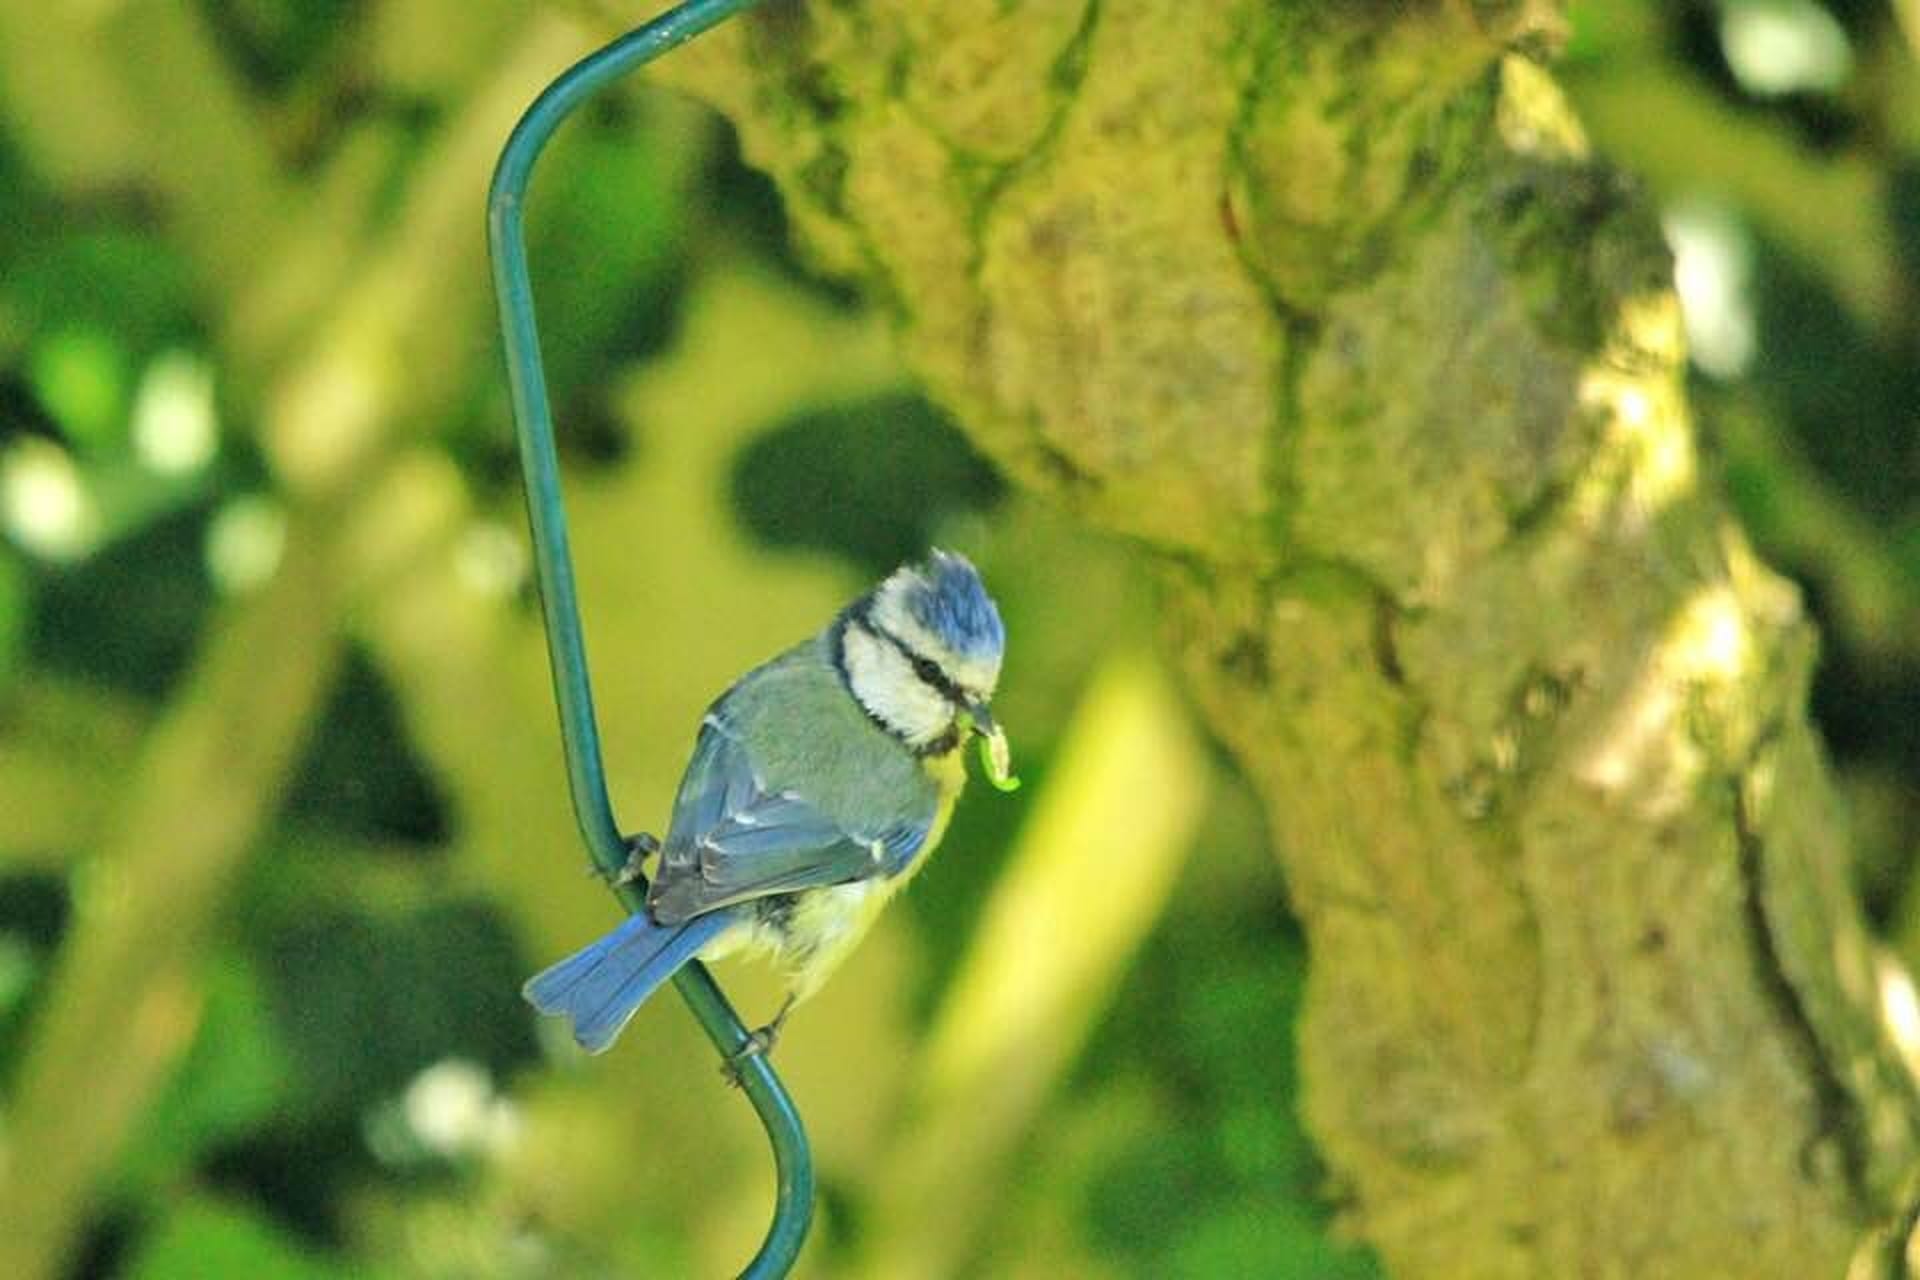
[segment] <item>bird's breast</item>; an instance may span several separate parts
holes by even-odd
[[[790,894],[772,911],[763,911],[755,940],[784,971],[795,1000],[803,1000],[812,995],[868,931],[905,876],[892,879],[871,879]]]
[[[728,941],[727,952],[743,946],[768,956],[784,971],[795,1000],[805,1000],[817,990],[871,928],[888,901],[917,874],[943,836],[965,773],[957,752],[950,757],[953,768],[935,779],[941,783],[933,822],[919,849],[898,873],[762,899],[750,930]]]

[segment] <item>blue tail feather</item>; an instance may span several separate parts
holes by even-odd
[[[606,1050],[639,1006],[669,977],[737,919],[734,911],[718,911],[675,925],[658,925],[643,912],[633,915],[613,931],[531,978],[523,987],[523,996],[543,1014],[568,1016],[572,1020],[575,1038],[590,1054]]]

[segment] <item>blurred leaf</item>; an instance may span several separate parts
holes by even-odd
[[[1888,216],[1893,232],[1899,267],[1910,288],[1920,276],[1920,155],[1908,155],[1896,159],[1888,180],[1887,197]]]
[[[272,930],[264,942],[276,1021],[292,1058],[292,1089],[279,1118],[293,1127],[345,1123],[357,1128],[365,1110],[399,1092],[424,1067],[445,1057],[470,1057],[499,1077],[536,1057],[530,1018],[517,992],[527,967],[492,907],[474,902],[437,903],[391,922],[349,914],[327,904],[311,904],[304,918],[256,923]]]
[[[230,55],[256,84],[270,88],[279,86],[320,62],[330,45],[350,36],[365,6],[365,0],[224,0],[220,3],[201,2],[200,6]]]
[[[1229,919],[1213,921],[1211,932],[1222,932],[1177,964],[1180,979],[1168,1047],[1224,1101],[1270,1101],[1275,1094],[1291,1094],[1293,1064],[1290,1042],[1283,1052],[1248,1053],[1247,1027],[1291,1028],[1297,1016],[1305,970],[1304,948],[1297,936],[1277,929],[1255,932]],[[1283,908],[1273,904],[1276,920]]]
[[[227,953],[212,966],[205,983],[206,1003],[193,1045],[165,1089],[143,1118],[140,1131],[119,1170],[123,1186],[130,1190],[157,1188],[176,1176],[204,1150],[250,1129],[272,1113],[285,1087],[288,1063],[268,1016],[263,990],[253,970],[241,958]]]
[[[1180,1124],[1177,1112],[1168,1116],[1166,1130],[1138,1138],[1093,1179],[1085,1211],[1088,1228],[1098,1248],[1145,1263],[1158,1257],[1173,1230],[1208,1211],[1227,1191],[1226,1174],[1206,1133]]]
[[[140,534],[153,524],[178,516],[203,522],[204,509],[213,489],[223,478],[204,472],[189,474],[161,474],[129,456],[108,457],[86,468],[87,489],[97,515],[100,542],[105,546]]]
[[[1640,5],[1623,5],[1616,0],[1572,0],[1566,7],[1567,38],[1562,54],[1562,66],[1582,66],[1633,53],[1635,45],[1645,41],[1650,17]]]
[[[10,136],[0,132],[0,225],[12,229],[8,240],[17,239],[35,210],[46,204],[46,197]],[[12,245],[0,240],[0,266],[4,266],[12,256]],[[0,287],[0,295],[5,293],[4,287]],[[0,279],[5,279],[4,272],[0,272]]]
[[[48,573],[40,583],[30,629],[30,651],[34,664],[147,698],[163,694],[189,658],[212,598],[203,563],[204,511],[197,508],[168,514],[131,537],[111,545],[71,569]]]
[[[0,879],[0,947],[5,953],[5,976],[0,979],[5,994],[0,994],[0,1079],[7,1078],[30,1029],[35,997],[53,950],[65,928],[69,910],[64,881],[48,875],[14,875]]]
[[[29,359],[29,380],[42,405],[74,444],[97,454],[124,445],[130,400],[128,358],[112,334],[100,327],[72,325],[52,332],[34,346]]]
[[[285,804],[284,815],[304,822],[319,823],[340,834],[370,841],[401,842],[421,846],[441,844],[449,835],[448,801],[411,747],[400,708],[391,689],[363,650],[354,648],[343,662],[326,710],[313,733]]]
[[[23,1003],[41,967],[39,954],[25,939],[8,932],[0,932],[0,1025],[4,1025],[10,1017]]]
[[[1750,535],[1774,563],[1812,586],[1814,610],[1827,641],[1828,657],[1876,667],[1910,658],[1920,647],[1920,561],[1901,559],[1897,539],[1852,500],[1852,496],[1813,467],[1801,448],[1750,388],[1702,389],[1701,399],[1711,421],[1726,490]]]
[[[41,232],[0,239],[0,291],[32,326],[44,332],[72,328],[92,328],[110,334],[117,349],[136,362],[167,345],[196,346],[196,301],[188,268],[172,242],[136,228],[79,224],[51,209]]]
[[[1217,1138],[1224,1161],[1241,1183],[1258,1186],[1268,1193],[1279,1192],[1306,1203],[1321,1169],[1291,1104],[1297,1093],[1289,1050],[1285,1057],[1288,1070],[1281,1072],[1279,1062],[1268,1058],[1264,1064],[1274,1068],[1268,1087],[1263,1097],[1232,1103],[1218,1121]],[[1243,1041],[1242,1057],[1259,1064],[1265,1055],[1245,1054]],[[1249,1022],[1239,1028],[1244,1038],[1246,1027],[1272,1025]]]
[[[545,372],[555,409],[557,444],[568,458],[603,463],[625,456],[638,434],[658,424],[620,420],[609,372],[637,359],[657,355],[674,340],[682,319],[691,199],[710,149],[712,121],[692,104],[657,94],[615,95],[594,104],[559,134],[528,199],[528,249],[539,306]],[[469,466],[493,483],[518,484],[495,351],[476,349],[473,407],[455,429],[453,445]]]
[[[0,877],[0,929],[29,942],[40,952],[51,952],[65,931],[71,909],[64,878],[35,873]]]
[[[1084,1212],[1089,1232],[1101,1246],[1133,1257],[1138,1274],[1319,1276],[1317,1270],[1287,1270],[1292,1227],[1249,1241],[1240,1205],[1258,1203],[1270,1214],[1297,1219],[1318,1239],[1328,1214],[1315,1200],[1322,1168],[1297,1115],[1298,1081],[1292,1042],[1305,978],[1305,945],[1272,878],[1214,901],[1183,886],[1173,896],[1183,906],[1164,917],[1080,1071],[1090,1088],[1096,1064],[1121,1057],[1149,1073],[1162,1101],[1151,1113],[1153,1128],[1137,1136],[1117,1159],[1089,1184]],[[1245,1271],[1206,1269],[1221,1264],[1214,1251],[1249,1247]],[[1197,1241],[1192,1256],[1168,1254],[1175,1241]],[[1207,864],[1197,862],[1186,879],[1190,882]]]
[[[18,559],[7,550],[0,548],[0,692],[4,691],[18,670],[28,625],[31,603],[26,573]]]
[[[750,533],[769,545],[827,550],[844,555],[875,578],[924,553],[943,519],[990,506],[1003,492],[999,478],[946,417],[919,395],[897,394],[800,414],[752,442],[737,458],[730,481],[734,506]]]
[[[1751,381],[1793,433],[1809,460],[1872,515],[1888,519],[1906,507],[1920,478],[1920,452],[1916,452],[1911,431],[1920,399],[1920,379],[1911,360],[1889,351],[1849,313],[1817,267],[1794,256],[1761,236],[1754,273],[1760,347]]]
[[[558,404],[574,402],[585,390],[603,390],[607,364],[658,352],[674,333],[677,276],[682,263],[688,216],[682,189],[689,171],[698,123],[669,102],[638,110],[629,99],[615,98],[586,114],[554,152],[551,179],[539,185],[531,198],[529,255],[537,273],[544,349],[551,391]]]
[[[124,1280],[202,1280],[210,1276],[244,1276],[254,1280],[340,1280],[370,1274],[364,1267],[345,1268],[317,1257],[258,1214],[240,1206],[209,1200],[194,1200],[177,1207],[137,1251],[122,1274]]]
[[[1297,1204],[1249,1199],[1201,1220],[1197,1227],[1176,1241],[1163,1264],[1144,1270],[1141,1274],[1197,1280],[1235,1280],[1239,1277],[1256,1276],[1277,1280],[1367,1280],[1384,1275],[1372,1255],[1354,1246],[1345,1246],[1329,1238],[1320,1222]]]

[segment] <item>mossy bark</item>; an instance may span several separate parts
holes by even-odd
[[[1263,796],[1314,958],[1301,1041],[1307,1111],[1349,1220],[1400,1277],[1841,1275],[1850,1263],[1897,1266],[1905,1178],[1917,1149],[1914,1078],[1881,1010],[1911,989],[1875,952],[1852,899],[1832,787],[1804,710],[1813,643],[1793,591],[1754,560],[1696,460],[1668,262],[1644,201],[1591,156],[1546,70],[1556,14],[1526,0],[1398,5],[1155,0],[781,0],[669,60],[662,74],[717,103],[779,186],[808,249],[892,303],[916,368],[987,453],[1026,485],[1156,549],[1168,577],[1168,635],[1201,707]]]

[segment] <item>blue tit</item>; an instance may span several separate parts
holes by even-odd
[[[964,747],[977,736],[989,778],[1009,790],[1006,740],[989,711],[1006,644],[1002,620],[975,568],[961,555],[936,550],[925,564],[904,566],[840,612],[824,630],[743,676],[707,710],[681,784],[644,908],[609,934],[527,981],[523,994],[542,1013],[570,1017],[576,1039],[589,1053],[606,1050],[642,1002],[686,962],[742,952],[768,957],[784,972],[789,994],[773,1022],[757,1033],[748,1051],[769,1049],[789,1011],[819,988],[938,845],[966,777]],[[635,858],[657,846],[643,836]]]

